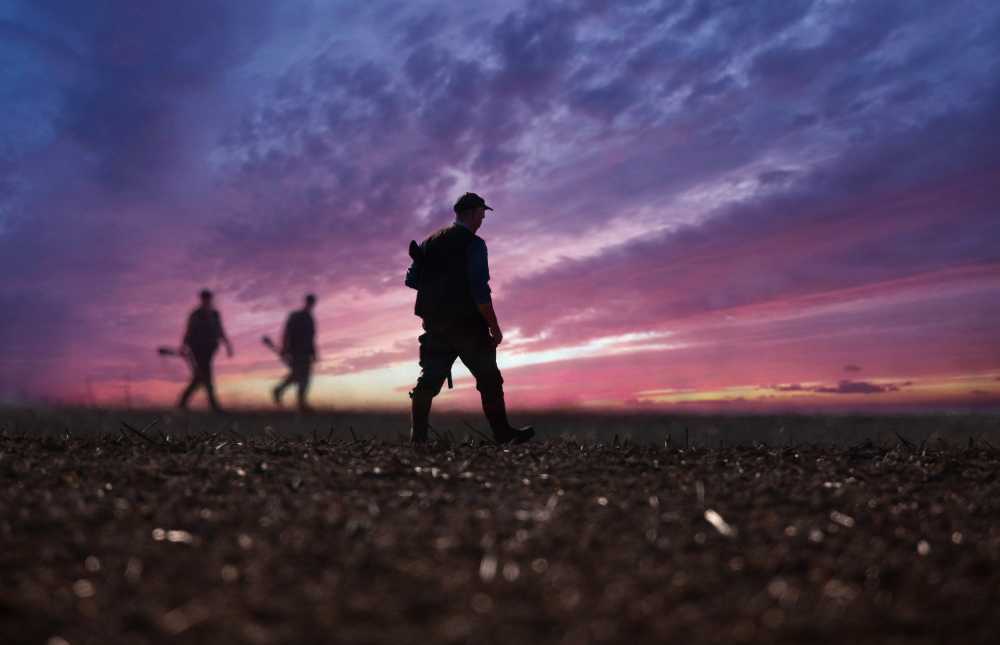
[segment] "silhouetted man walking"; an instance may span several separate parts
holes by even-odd
[[[317,298],[312,294],[307,294],[303,308],[290,314],[285,324],[280,354],[290,368],[290,372],[283,381],[276,386],[272,392],[275,403],[280,405],[284,390],[293,383],[297,385],[298,403],[299,410],[306,413],[309,409],[306,400],[311,374],[312,365],[317,359],[315,344],[315,323],[312,313]]]
[[[411,440],[418,444],[427,440],[432,400],[440,391],[456,358],[460,358],[475,378],[485,413],[497,443],[522,443],[534,435],[533,427],[513,428],[507,418],[501,375],[496,362],[496,349],[503,337],[491,300],[486,242],[476,234],[490,208],[481,196],[467,192],[454,205],[456,222],[432,234],[420,246],[411,241],[410,254],[413,261],[407,272],[405,284],[417,290],[415,314],[422,318],[424,333],[419,337],[421,373],[411,394]]]
[[[219,313],[213,306],[213,293],[203,289],[200,293],[200,306],[193,310],[189,316],[182,343],[181,352],[188,356],[192,369],[192,380],[182,394],[179,403],[180,408],[186,408],[189,398],[199,386],[204,386],[211,406],[214,411],[221,411],[215,395],[212,371],[212,360],[220,342],[225,344],[228,357],[234,356],[232,346],[223,329]]]

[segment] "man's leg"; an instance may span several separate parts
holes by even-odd
[[[426,332],[419,337],[420,347],[420,362],[421,372],[414,389],[410,392],[411,404],[411,442],[420,443],[427,441],[429,428],[429,416],[433,398],[439,393],[458,354],[446,339],[440,335],[430,332]]]
[[[200,377],[197,369],[195,368],[192,375],[191,380],[187,386],[183,391],[178,403],[178,408],[186,409],[190,398],[197,388],[201,383]]]
[[[273,400],[276,405],[281,405],[282,396],[286,388],[292,384],[295,380],[294,373],[290,372],[272,391]]]
[[[214,350],[211,352],[199,353],[194,356],[196,368],[200,375],[201,381],[205,388],[209,404],[213,411],[220,412],[221,409],[216,398],[212,370],[212,361],[214,354]]]
[[[307,359],[300,364],[296,366],[297,397],[299,410],[304,413],[309,411],[309,407],[307,403],[307,395],[311,377],[311,360]]]
[[[508,421],[503,390],[503,379],[496,362],[496,348],[486,332],[478,332],[464,338],[460,344],[459,357],[476,379],[476,386],[480,393],[483,410],[497,443],[522,443],[534,436],[533,427],[513,428]]]
[[[217,399],[215,393],[214,383],[210,381],[206,383],[206,391],[209,403],[213,411],[218,412],[222,411]]]

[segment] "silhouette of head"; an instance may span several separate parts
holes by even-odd
[[[310,293],[306,295],[305,299],[305,303],[306,309],[311,310],[314,306],[316,302],[316,296]]]
[[[211,307],[213,300],[213,295],[211,291],[207,289],[203,289],[205,290],[200,291],[199,296],[202,307]]]
[[[457,218],[475,233],[481,226],[486,214],[486,210],[494,210],[488,206],[483,198],[475,193],[466,193],[458,199],[453,207]]]

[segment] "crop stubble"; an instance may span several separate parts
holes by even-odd
[[[288,437],[276,432],[170,432],[124,424],[121,432],[83,435],[2,431],[0,440],[0,643],[450,642],[505,643],[653,642],[675,637],[690,642],[993,642],[1000,596],[1000,485],[997,478],[1000,454],[985,441],[888,445],[695,447],[550,440],[504,450],[478,441],[443,442],[421,449],[340,432]]]

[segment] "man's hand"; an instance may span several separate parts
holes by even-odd
[[[498,322],[492,303],[478,304],[479,310],[487,324],[491,338],[495,346],[499,346],[502,341],[503,335]]]
[[[230,358],[232,358],[234,354],[233,348],[231,343],[230,343],[227,338],[224,342],[225,344],[227,355]]]

